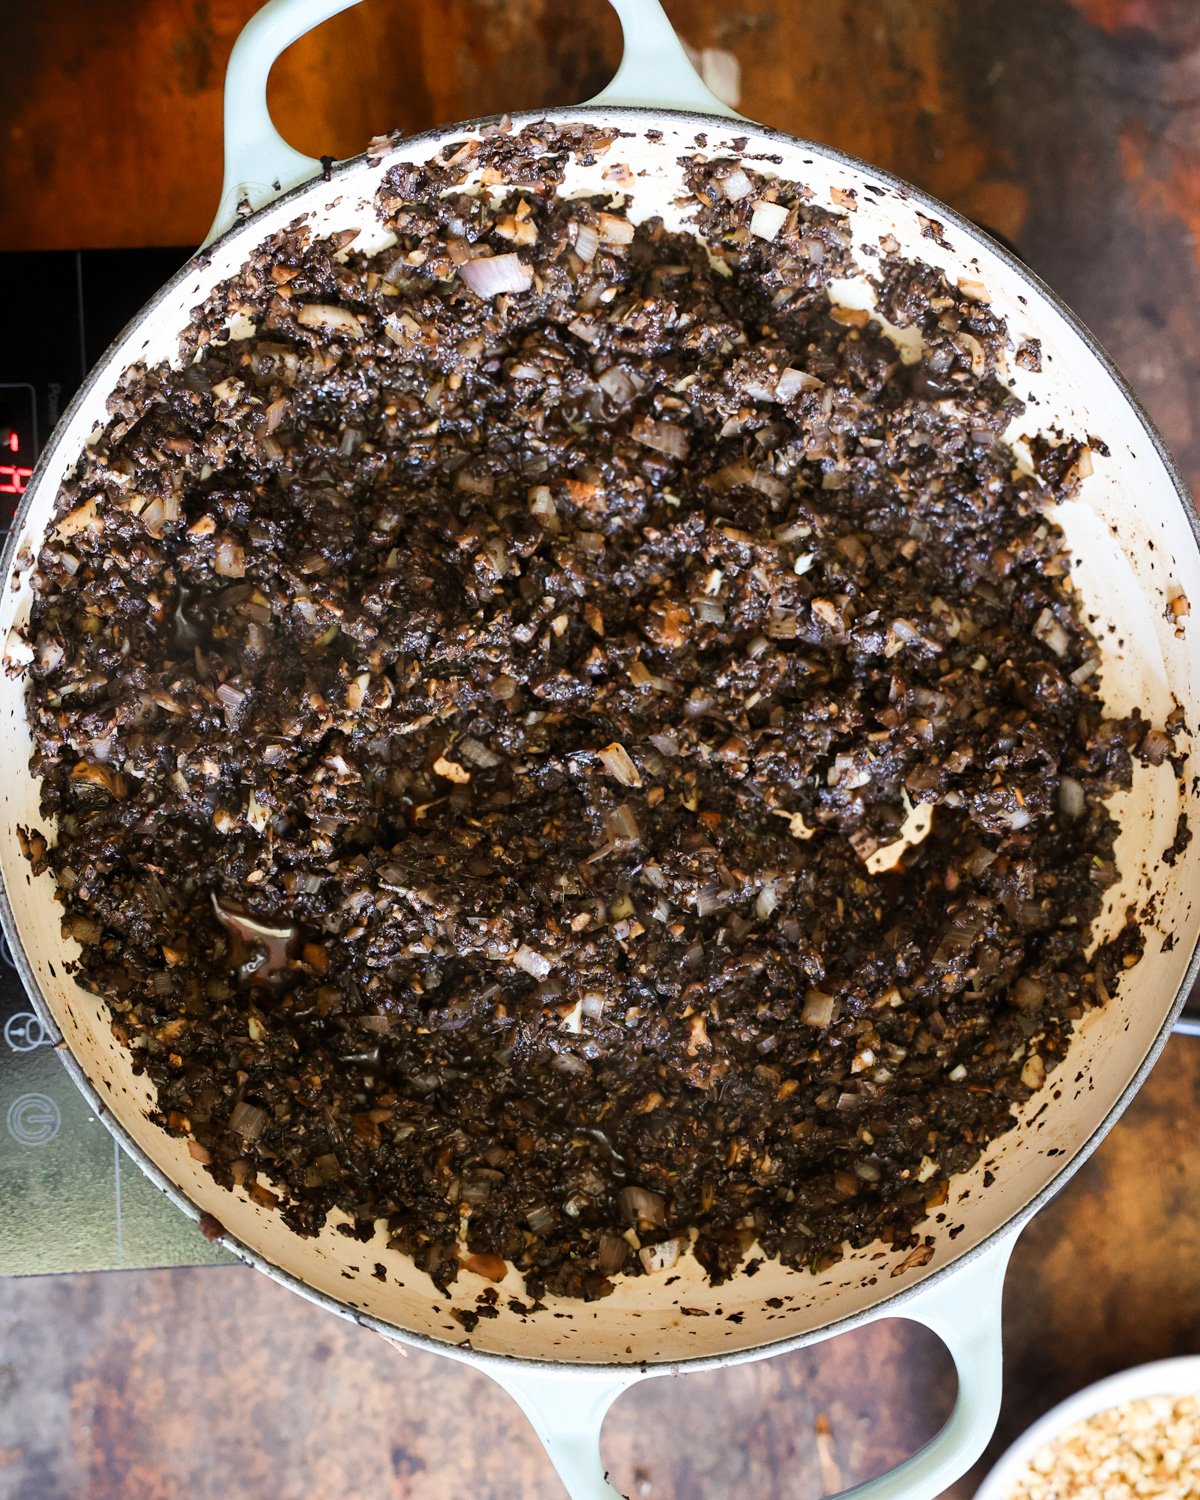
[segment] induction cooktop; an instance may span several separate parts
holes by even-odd
[[[27,1274],[205,1263],[230,1259],[228,1253],[206,1241],[198,1230],[124,1154],[69,1078],[31,1007],[7,947],[0,938],[0,1274]],[[188,249],[0,253],[0,277],[15,293],[8,298],[0,347],[0,537],[2,541],[43,445],[85,374],[124,325],[191,253]]]

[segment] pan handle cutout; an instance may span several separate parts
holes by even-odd
[[[1002,1390],[1001,1306],[1004,1278],[1016,1234],[1008,1234],[924,1291],[919,1291],[900,1306],[880,1305],[878,1317],[900,1316],[924,1324],[946,1344],[954,1359],[959,1383],[955,1407],[945,1427],[917,1453],[890,1471],[843,1493],[838,1500],[931,1500],[951,1485],[979,1458],[991,1437],[999,1415]],[[600,1454],[601,1428],[611,1404],[636,1381],[656,1375],[687,1374],[687,1365],[575,1370],[563,1365],[503,1365],[491,1360],[482,1367],[523,1408],[573,1500],[615,1500],[619,1492],[609,1483]]]

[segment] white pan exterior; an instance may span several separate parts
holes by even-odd
[[[892,1277],[904,1254],[872,1246],[817,1277],[768,1262],[755,1274],[711,1289],[691,1256],[684,1257],[670,1286],[664,1276],[620,1280],[614,1295],[594,1304],[548,1299],[548,1310],[522,1319],[505,1305],[523,1290],[513,1271],[501,1288],[500,1317],[480,1322],[470,1341],[475,1352],[598,1366],[723,1360],[816,1337],[868,1315],[1021,1221],[1099,1143],[1165,1039],[1200,934],[1200,838],[1170,866],[1162,861],[1183,811],[1197,827],[1197,795],[1163,767],[1137,769],[1132,793],[1118,797],[1120,884],[1108,893],[1105,921],[1119,927],[1127,906],[1154,903],[1143,961],[1125,975],[1111,1004],[1083,1019],[1066,1061],[1022,1111],[1022,1124],[989,1148],[974,1171],[953,1180],[943,1222],[923,1226],[937,1238],[931,1263]],[[1030,406],[1012,435],[1058,426],[1069,436],[1097,435],[1110,449],[1060,518],[1081,562],[1074,576],[1105,652],[1101,682],[1110,713],[1141,707],[1159,724],[1177,701],[1194,731],[1200,710],[1200,555],[1191,505],[1147,419],[1092,340],[1024,268],[946,210],[889,177],[839,154],[737,121],[645,109],[592,106],[514,119],[586,120],[628,132],[593,169],[571,168],[562,191],[612,191],[599,172],[617,160],[633,168],[632,219],[660,213],[670,229],[687,228],[671,201],[685,192],[676,157],[697,150],[696,132],[705,131],[707,156],[733,155],[739,137],[749,166],[808,184],[820,205],[836,208],[830,189],[855,192],[859,208],[850,216],[856,249],[894,234],[903,254],[984,284],[1016,347],[1027,335],[1041,339],[1044,370],[1036,375],[1009,365],[1012,387]],[[51,876],[32,878],[14,835],[18,823],[52,832],[38,812],[38,787],[30,777],[23,676],[0,678],[0,866],[7,898],[3,924],[25,979],[62,1035],[76,1079],[91,1090],[110,1125],[187,1213],[209,1212],[227,1226],[236,1251],[303,1291],[402,1339],[460,1347],[467,1337],[448,1307],[469,1306],[488,1283],[463,1270],[448,1299],[405,1257],[384,1248],[384,1234],[366,1246],[333,1230],[307,1241],[289,1232],[276,1214],[216,1185],[177,1141],[148,1121],[152,1093],[110,1033],[105,1007],[62,973],[78,946],[62,938]],[[264,239],[302,215],[317,235],[353,226],[383,245],[371,201],[384,173],[399,160],[424,161],[472,126],[413,137],[375,166],[362,157],[260,211],[209,249],[207,263],[190,262],[110,349],[65,417],[34,475],[5,554],[0,639],[19,655],[14,629],[29,617],[29,570],[46,534],[59,484],[90,435],[106,421],[105,398],[128,363],[177,359],[177,341],[192,309]],[[1178,636],[1168,605],[1181,592],[1197,609]],[[918,212],[942,221],[950,250],[923,235]],[[870,296],[861,282],[837,293],[855,306]],[[385,1285],[371,1275],[377,1261],[388,1269]],[[996,1180],[983,1191],[985,1166]]]

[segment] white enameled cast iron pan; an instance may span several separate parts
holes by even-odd
[[[959,1398],[947,1427],[912,1459],[854,1492],[878,1500],[933,1497],[975,1461],[993,1430],[1001,1393],[1000,1303],[1004,1268],[1018,1230],[1097,1146],[1151,1067],[1196,972],[1200,839],[1164,864],[1181,812],[1195,819],[1197,792],[1178,784],[1169,765],[1137,768],[1132,792],[1117,795],[1119,884],[1109,892],[1098,932],[1153,901],[1145,954],[1108,1005],[1082,1020],[1067,1058],[972,1172],[954,1179],[944,1215],[926,1225],[936,1249],[927,1265],[902,1269],[903,1252],[856,1251],[819,1277],[769,1263],[714,1290],[688,1255],[677,1276],[621,1279],[613,1295],[592,1305],[564,1300],[524,1319],[507,1308],[475,1330],[469,1347],[448,1311],[486,1286],[465,1269],[447,1299],[402,1255],[337,1234],[332,1221],[318,1239],[301,1239],[242,1192],[220,1189],[186,1150],[147,1118],[151,1091],[112,1036],[104,1007],[62,971],[76,946],[62,938],[50,874],[32,879],[14,834],[18,824],[44,826],[29,762],[19,628],[30,613],[30,569],[46,535],[60,482],[106,414],[104,400],[130,362],[177,361],[178,337],[193,309],[265,239],[302,216],[317,234],[358,227],[357,250],[387,244],[371,205],[383,174],[401,160],[426,161],[447,141],[476,134],[483,120],[404,139],[382,160],[359,156],[320,176],[320,164],[288,148],[271,126],[264,89],[272,62],[295,38],[355,0],[273,0],[247,25],[230,60],[225,99],[226,173],[221,207],[206,254],[185,266],[111,346],[71,405],[32,478],[3,557],[0,637],[10,658],[0,691],[0,852],[4,930],[40,1017],[67,1045],[59,1051],[77,1084],[129,1153],[186,1214],[216,1216],[234,1253],[300,1293],[389,1337],[473,1363],[510,1391],[531,1419],[574,1500],[612,1498],[599,1458],[599,1430],[611,1400],[636,1379],[775,1355],[879,1317],[901,1316],[925,1323],[949,1345],[958,1368]],[[1177,702],[1194,730],[1200,698],[1200,625],[1176,624],[1171,600],[1200,600],[1197,514],[1150,421],[1092,336],[1030,272],[958,215],[898,180],[834,150],[763,128],[734,115],[699,82],[656,0],[613,0],[625,33],[625,58],[613,83],[588,105],[547,112],[551,120],[585,120],[625,132],[609,156],[632,167],[631,218],[660,214],[670,230],[686,229],[674,200],[685,193],[679,159],[704,132],[708,156],[768,153],[780,176],[807,184],[819,204],[835,208],[852,189],[855,249],[892,234],[904,256],[943,268],[949,279],[982,282],[1015,347],[1026,337],[1041,340],[1042,372],[1007,372],[1026,409],[1009,440],[1042,428],[1104,439],[1078,497],[1058,513],[1077,557],[1074,578],[1104,649],[1101,683],[1109,712],[1123,715],[1139,705],[1159,724]],[[603,191],[600,166],[571,166],[563,191]],[[859,275],[834,286],[843,305],[871,307],[871,284]],[[922,218],[941,221],[940,237],[926,235]],[[386,1284],[371,1275],[376,1260],[387,1265]],[[501,1290],[522,1291],[515,1271]]]

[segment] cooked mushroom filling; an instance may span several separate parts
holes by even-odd
[[[1091,460],[1081,442],[1046,433],[1021,466],[1001,437],[1018,404],[1003,381],[1006,329],[979,294],[874,245],[879,317],[831,303],[829,282],[848,273],[853,216],[818,209],[805,189],[731,160],[688,159],[693,233],[637,219],[617,139],[547,126],[455,145],[425,167],[393,167],[377,200],[396,245],[359,255],[353,230],[316,240],[300,221],[263,247],[194,314],[179,367],[131,368],[110,402],[111,424],[81,456],[38,564],[28,704],[44,813],[56,840],[23,830],[32,859],[56,878],[80,984],[106,999],[114,1032],[155,1084],[161,1120],[217,1178],[312,1235],[336,1208],[342,1230],[409,1253],[443,1290],[463,1264],[498,1279],[511,1261],[531,1294],[595,1297],[692,1253],[719,1282],[751,1249],[817,1271],[874,1240],[920,1265],[934,1253],[924,1220],[952,1217],[947,1180],[973,1163],[1064,1056],[1073,1025],[1141,952],[1135,926],[1088,957],[1088,929],[1116,875],[1107,795],[1130,780],[1132,754],[1162,761],[1172,729],[1107,717],[1097,685],[1098,646],[1075,611],[1064,539],[1043,508],[1074,493]],[[557,197],[569,152],[604,155],[632,200]]]

